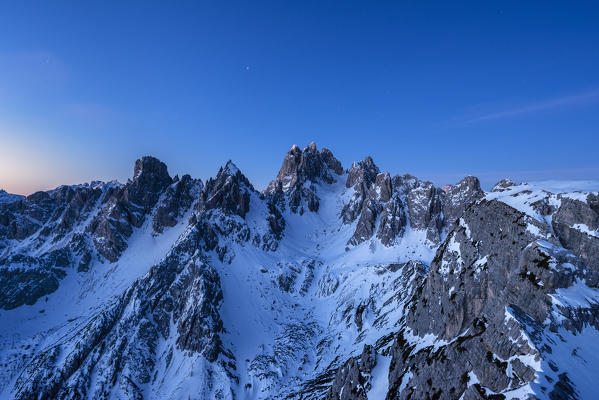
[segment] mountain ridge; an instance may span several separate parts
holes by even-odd
[[[578,344],[556,345],[555,335],[580,337],[584,362],[599,366],[585,338],[594,336],[598,326],[599,199],[595,192],[552,193],[531,185],[502,181],[485,193],[475,177],[466,177],[446,191],[408,175],[382,174],[370,156],[346,170],[330,151],[312,143],[302,150],[294,144],[285,157],[278,175],[264,191],[258,192],[231,160],[206,182],[186,176],[171,178],[165,164],[150,156],[135,162],[133,178],[124,184],[104,183],[60,187],[0,205],[0,314],[10,324],[0,332],[0,364],[8,368],[0,376],[0,393],[9,398],[313,398],[366,399],[382,393],[388,398],[479,398],[535,396],[539,398],[587,397],[589,392],[577,364],[552,355]],[[443,374],[450,364],[453,374]]]

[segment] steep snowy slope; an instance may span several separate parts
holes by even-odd
[[[136,162],[133,179],[124,185],[97,183],[42,192],[0,206],[0,398],[239,399],[300,398],[304,399],[455,398],[522,398],[533,394],[539,398],[592,398],[593,367],[599,367],[597,347],[599,300],[599,201],[596,193],[550,193],[540,185],[518,185],[503,180],[489,194],[482,191],[476,178],[468,177],[445,191],[409,175],[397,176],[381,173],[370,156],[345,171],[330,151],[312,144],[303,149],[292,146],[279,173],[263,194],[258,192],[231,161],[205,184],[188,176],[170,178],[165,165],[150,156]]]

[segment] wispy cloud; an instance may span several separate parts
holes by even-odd
[[[562,97],[552,99],[526,105],[520,107],[483,115],[469,120],[466,123],[475,123],[490,120],[505,118],[542,111],[564,107],[588,103],[599,99],[599,90],[593,90],[573,95]]]

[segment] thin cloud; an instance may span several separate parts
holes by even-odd
[[[510,117],[542,111],[585,103],[599,99],[599,90],[592,91],[564,97],[557,98],[532,104],[518,108],[488,114],[468,120],[467,123],[473,123]]]

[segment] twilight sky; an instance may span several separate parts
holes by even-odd
[[[516,180],[599,179],[599,2],[445,2],[442,6],[420,1],[387,2],[321,1],[226,2],[109,2],[12,1],[0,3],[0,188],[20,194],[97,179],[125,181],[132,176],[134,159],[150,153],[168,164],[170,175],[186,173],[203,179],[216,174],[218,167],[231,158],[260,190],[276,175],[286,151],[295,143],[302,147],[313,141],[332,150],[345,166],[370,154],[382,170],[394,173],[411,173],[439,184],[453,183],[466,174],[478,175],[486,188],[504,176]]]

